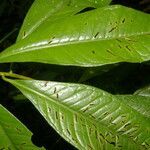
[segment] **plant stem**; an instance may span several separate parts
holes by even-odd
[[[0,40],[0,44],[1,43],[4,41],[15,32],[19,29],[15,28],[13,30],[7,34],[4,38]]]
[[[32,78],[21,75],[10,72],[0,72],[0,76],[6,76],[20,79],[27,80],[31,80]]]

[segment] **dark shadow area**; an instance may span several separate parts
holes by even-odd
[[[83,83],[88,84],[99,88],[109,92],[113,94],[132,94],[137,90],[140,88],[150,85],[150,65],[147,61],[146,63],[138,64],[140,63],[122,63],[115,67],[109,70],[105,73],[98,75],[93,78],[87,81]]]
[[[93,10],[97,8],[92,7],[87,7],[75,14],[76,15],[80,14]]]
[[[15,41],[19,32],[19,31],[24,19],[27,12],[34,0],[27,0],[23,1],[17,0],[0,0],[0,40],[2,40],[4,38],[3,42],[0,42],[0,51],[1,51],[6,48],[13,44]],[[6,40],[5,38],[6,36]]]
[[[114,5],[114,4],[118,4],[132,8],[143,11],[147,13],[150,13],[150,0],[112,0],[111,4]]]

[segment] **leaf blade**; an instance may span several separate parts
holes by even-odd
[[[150,59],[150,34],[150,28],[147,21],[150,17],[149,15],[125,7],[119,6],[110,6],[108,7],[100,8],[96,10],[75,16],[71,18],[57,21],[50,26],[46,23],[38,28],[38,31],[34,32],[27,38],[17,43],[13,46],[0,53],[0,63],[5,62],[40,62],[44,63],[64,65],[85,66],[99,66],[107,64],[111,64],[121,62],[133,62],[131,63],[147,61]],[[118,25],[115,29],[114,26],[116,26],[116,21]],[[85,25],[86,21],[89,24]],[[125,18],[126,22],[123,22]],[[123,16],[119,14],[124,14]]]
[[[19,121],[9,112],[1,105],[0,106],[0,140],[0,149],[10,149],[14,150],[21,149],[31,150],[35,149],[41,149],[32,144],[30,137],[31,138],[32,133]]]
[[[128,106],[123,103],[114,96],[95,88],[83,85],[52,82],[42,81],[25,81],[5,79],[9,82],[17,87],[35,106],[45,118],[52,127],[64,138],[69,142],[79,149],[101,149],[105,148],[109,149],[113,149],[121,147],[127,149],[136,149],[139,147],[146,148],[145,142],[149,143],[149,127],[150,121],[147,117],[140,114],[140,113]]]
[[[72,16],[80,11],[85,8],[90,7],[96,8],[104,6],[109,4],[111,0],[107,0],[103,1],[102,0],[98,0],[97,3],[93,0],[74,0],[76,1],[70,0],[56,0],[52,1],[42,0],[38,0],[33,3],[31,8],[28,13],[26,17],[20,32],[18,36],[17,41],[18,41],[27,37],[28,36],[38,28],[42,23],[48,19],[51,20],[51,23],[59,19]],[[41,11],[36,11],[39,10]]]

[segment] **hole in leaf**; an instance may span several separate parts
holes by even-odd
[[[122,21],[123,24],[125,21],[125,17]]]

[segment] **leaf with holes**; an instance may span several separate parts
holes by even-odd
[[[84,85],[78,84],[74,84],[54,82],[43,81],[33,80],[13,80],[4,78],[5,80],[17,87],[34,105],[52,127],[65,139],[73,145],[79,149],[85,150],[90,149],[90,150],[111,149],[124,149],[128,150],[147,149],[150,145],[150,119],[145,114],[138,111],[129,105],[125,102],[120,100],[117,96],[115,96],[96,88]]]
[[[92,0],[51,0],[36,0],[33,4],[26,17],[23,24],[19,34],[17,40],[18,41],[25,38],[26,37],[34,31],[37,30],[40,25],[48,21],[49,19],[49,25],[57,20],[72,16],[77,13],[83,12],[87,10],[89,10],[100,7],[108,5],[111,1],[112,0],[96,0],[98,1]]]
[[[121,101],[125,103],[129,106],[131,107],[140,113],[149,118],[150,118],[150,98],[148,97],[143,96],[139,95],[117,95],[116,97]]]
[[[41,149],[37,147],[32,144],[31,139],[32,133],[18,120],[9,112],[1,105],[0,106],[0,150],[37,150]]]
[[[150,15],[128,8],[121,6],[107,6],[83,13],[74,15],[72,17],[68,17],[51,22],[51,20],[47,20],[39,26],[37,31],[33,32],[26,38],[18,42],[12,46],[0,53],[0,63],[5,62],[40,62],[44,63],[65,65],[86,66],[99,66],[107,64],[111,64],[119,62],[141,62],[150,60]]]

